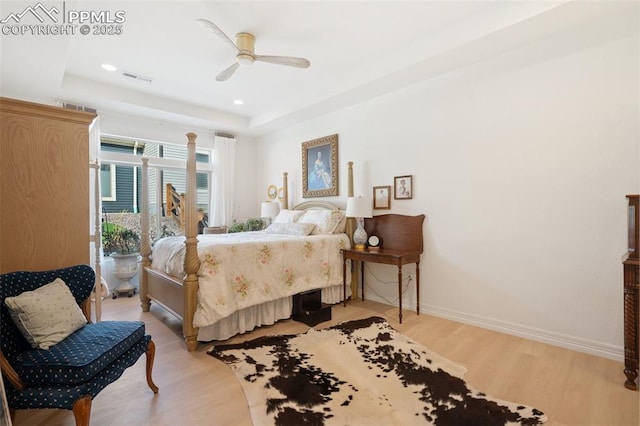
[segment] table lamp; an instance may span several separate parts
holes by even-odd
[[[364,250],[366,246],[367,236],[364,226],[364,218],[372,218],[372,208],[371,201],[360,196],[361,197],[349,197],[347,201],[346,214],[347,217],[351,217],[356,218],[357,228],[354,232],[353,237],[354,249],[359,250]]]
[[[261,218],[269,218],[267,225],[270,225],[273,220],[278,214],[280,210],[279,202],[272,202],[269,201],[261,203]]]

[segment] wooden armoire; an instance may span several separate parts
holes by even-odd
[[[95,114],[5,98],[0,99],[0,273],[24,270],[48,270],[78,264],[88,264],[90,260],[89,197],[89,126],[95,118]]]

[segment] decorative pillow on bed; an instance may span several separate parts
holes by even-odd
[[[33,291],[26,291],[15,297],[7,297],[4,302],[8,308],[13,321],[33,348],[46,349],[58,343],[85,325],[87,321],[70,290],[63,280],[58,279]]]
[[[315,226],[314,224],[306,223],[273,223],[266,229],[266,233],[274,234],[278,234],[300,236],[307,236],[311,234]]]
[[[342,214],[342,218],[339,222],[337,226],[332,233],[336,234],[341,233],[345,233],[346,231],[346,225],[347,221],[346,212],[344,211],[340,211]]]
[[[344,228],[346,225],[346,219],[345,212],[340,210],[307,210],[298,222],[301,223],[311,223],[315,225],[315,227],[312,234],[330,234],[344,232]],[[341,226],[341,222],[345,222],[342,226],[342,231],[340,231]]]
[[[304,210],[296,210],[282,209],[274,219],[272,223],[274,224],[279,223],[293,223],[297,222],[304,213]]]

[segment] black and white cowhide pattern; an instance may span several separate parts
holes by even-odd
[[[537,409],[493,398],[470,387],[462,378],[466,370],[397,332],[383,318],[374,317],[366,319],[347,322],[319,331],[311,329],[304,334],[285,336],[267,336],[240,344],[215,346],[209,353],[230,366],[243,386],[254,425],[402,425],[423,424],[446,425],[536,425],[546,422],[546,415]]]

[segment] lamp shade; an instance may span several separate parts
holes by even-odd
[[[267,217],[272,219],[276,217],[279,213],[280,209],[279,203],[275,202],[262,202],[261,205],[261,217]]]
[[[346,214],[347,217],[364,218],[372,218],[372,209],[371,200],[361,197],[349,197],[347,201]]]

